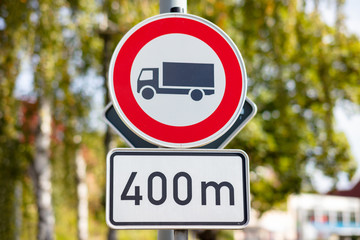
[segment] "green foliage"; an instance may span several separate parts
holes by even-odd
[[[16,218],[14,211],[18,204],[19,199],[16,199],[16,186],[20,183],[22,175],[24,171],[24,163],[28,154],[28,149],[26,144],[21,144],[20,137],[19,125],[17,121],[18,117],[17,107],[19,107],[19,102],[13,98],[16,77],[19,73],[19,63],[17,57],[18,52],[20,48],[17,43],[22,42],[22,36],[26,30],[21,23],[28,15],[28,11],[20,12],[15,10],[22,6],[22,3],[15,1],[2,1],[0,4],[0,16],[3,18],[13,14],[15,18],[11,18],[6,24],[13,26],[6,31],[0,30],[0,122],[0,213],[0,234],[3,238],[10,239],[14,238],[17,233],[15,222]]]
[[[61,205],[66,204],[74,207],[76,202],[73,159],[77,145],[74,141],[74,137],[86,128],[85,119],[89,110],[88,97],[82,90],[75,89],[74,79],[84,72],[85,68],[79,61],[77,46],[79,39],[76,33],[76,24],[68,13],[75,9],[78,5],[75,1],[9,1],[0,2],[0,16],[4,23],[4,28],[0,30],[0,142],[1,146],[0,153],[0,206],[2,214],[0,214],[0,234],[3,238],[12,239],[19,234],[20,227],[24,226],[22,235],[33,239],[36,235],[36,222],[32,222],[37,216],[33,210],[35,207],[33,194],[30,177],[31,170],[30,166],[33,159],[35,130],[38,123],[37,104],[45,99],[52,102],[53,128],[52,161],[56,170],[54,175],[55,189],[55,203]],[[30,59],[30,64],[34,72],[34,90],[27,98],[16,99],[14,92],[16,80],[19,74],[21,64],[24,58]],[[24,204],[23,217],[14,214],[20,206]],[[66,195],[56,194],[62,187],[67,189]],[[20,195],[15,197],[16,189],[20,189]],[[61,197],[66,196],[65,201],[58,201]],[[18,230],[14,223],[20,223]]]
[[[333,111],[337,101],[345,99],[359,104],[359,41],[357,37],[345,35],[344,31],[328,26],[322,22],[317,11],[307,15],[304,11],[305,0],[302,7],[297,0],[287,1],[206,1],[191,1],[189,9],[215,23],[228,33],[238,46],[244,58],[248,76],[248,95],[258,105],[258,114],[228,147],[244,149],[250,155],[252,203],[254,207],[262,212],[285,200],[288,194],[300,192],[304,186],[307,186],[309,177],[304,169],[310,161],[326,175],[336,179],[339,172],[344,171],[352,175],[356,169],[344,135],[335,131]],[[337,26],[341,26],[341,18],[339,11]]]

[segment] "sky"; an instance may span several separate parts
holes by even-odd
[[[360,1],[358,0],[346,0],[344,8],[345,17],[345,24],[349,32],[350,33],[354,33],[360,36],[360,25],[359,27],[360,19]],[[324,21],[330,25],[334,25],[335,21],[335,1],[333,0],[320,0],[319,7]],[[309,4],[309,8],[311,8],[312,4]],[[309,3],[313,2],[309,1]]]
[[[344,10],[347,16],[346,22],[347,28],[348,26],[349,31],[355,33],[360,36],[360,24],[359,26],[360,20],[360,13],[359,15],[360,9],[360,1],[358,0],[347,0]]]

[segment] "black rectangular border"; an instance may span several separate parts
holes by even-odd
[[[109,178],[109,208],[108,210],[110,223],[114,226],[122,227],[133,226],[138,226],[133,229],[139,229],[138,227],[143,226],[159,226],[163,227],[186,226],[224,226],[227,230],[230,227],[239,228],[246,225],[249,221],[249,214],[248,203],[249,199],[248,192],[249,194],[248,169],[248,162],[246,157],[243,152],[239,151],[212,151],[206,152],[206,150],[198,151],[164,151],[135,150],[129,151],[118,149],[110,154],[109,159],[110,163],[109,170],[110,177]],[[167,156],[238,156],[241,158],[243,166],[242,171],[242,176],[244,184],[243,188],[244,216],[244,220],[240,222],[154,222],[117,222],[113,220],[113,174],[114,157],[118,155],[135,155],[152,156],[156,155]]]

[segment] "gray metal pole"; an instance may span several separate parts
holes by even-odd
[[[175,240],[188,240],[188,230],[174,230],[174,236]]]
[[[158,233],[157,240],[174,240],[174,230],[158,230]]]
[[[160,0],[160,13],[179,12],[183,13],[187,13],[187,0]]]
[[[160,2],[160,14],[162,13],[177,12],[183,13],[187,13],[187,0],[159,0]],[[186,230],[158,230],[158,235],[157,239],[160,240],[174,240],[174,236],[176,240],[187,240],[188,238],[188,231]]]

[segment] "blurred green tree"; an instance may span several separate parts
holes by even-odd
[[[16,111],[20,105],[18,101],[14,98],[15,80],[19,73],[20,65],[18,58],[19,52],[21,48],[20,44],[25,40],[21,37],[26,34],[26,28],[23,27],[22,23],[29,15],[29,11],[19,12],[15,10],[22,6],[21,2],[3,1],[0,4],[0,15],[2,22],[0,30],[0,124],[0,213],[0,235],[5,239],[13,239],[18,236],[19,226],[16,218],[18,215],[14,209],[20,207],[17,203],[17,196],[16,192],[22,191],[18,188],[24,166],[24,161],[28,152],[27,146],[21,143],[19,126],[18,121],[19,112]],[[13,14],[13,19],[5,20],[10,14]]]
[[[1,109],[4,121],[2,126],[1,138],[4,142],[1,157],[1,166],[4,165],[1,184],[6,184],[5,193],[0,195],[4,203],[0,206],[7,210],[1,216],[1,222],[8,222],[0,227],[4,232],[3,236],[7,236],[11,239],[20,236],[19,229],[14,230],[15,222],[19,222],[21,218],[10,221],[14,218],[14,208],[21,207],[21,198],[19,206],[15,206],[8,200],[14,198],[14,184],[18,179],[27,185],[26,178],[30,176],[33,180],[33,187],[36,198],[38,220],[37,239],[53,239],[55,218],[52,203],[52,182],[51,159],[74,164],[75,151],[77,146],[72,138],[82,130],[79,126],[88,109],[86,95],[75,87],[73,80],[79,72],[84,72],[87,68],[79,63],[76,54],[78,37],[72,14],[78,5],[77,1],[49,1],[45,0],[33,1],[23,1],[2,1],[0,7],[1,19],[3,23],[3,28],[0,32],[1,40],[1,56],[2,97],[4,105]],[[15,83],[22,63],[26,58],[31,60],[28,64],[32,66],[34,83],[33,88],[27,99],[16,99],[14,93]],[[66,176],[75,176],[73,168],[62,168]],[[59,152],[64,159],[60,159],[54,155],[56,147],[63,150]],[[32,112],[29,113],[30,100],[33,104]],[[16,116],[22,116],[20,120],[16,121]],[[3,180],[10,174],[9,181]],[[29,127],[31,131],[25,131],[25,127]],[[26,112],[29,116],[23,116]]]

